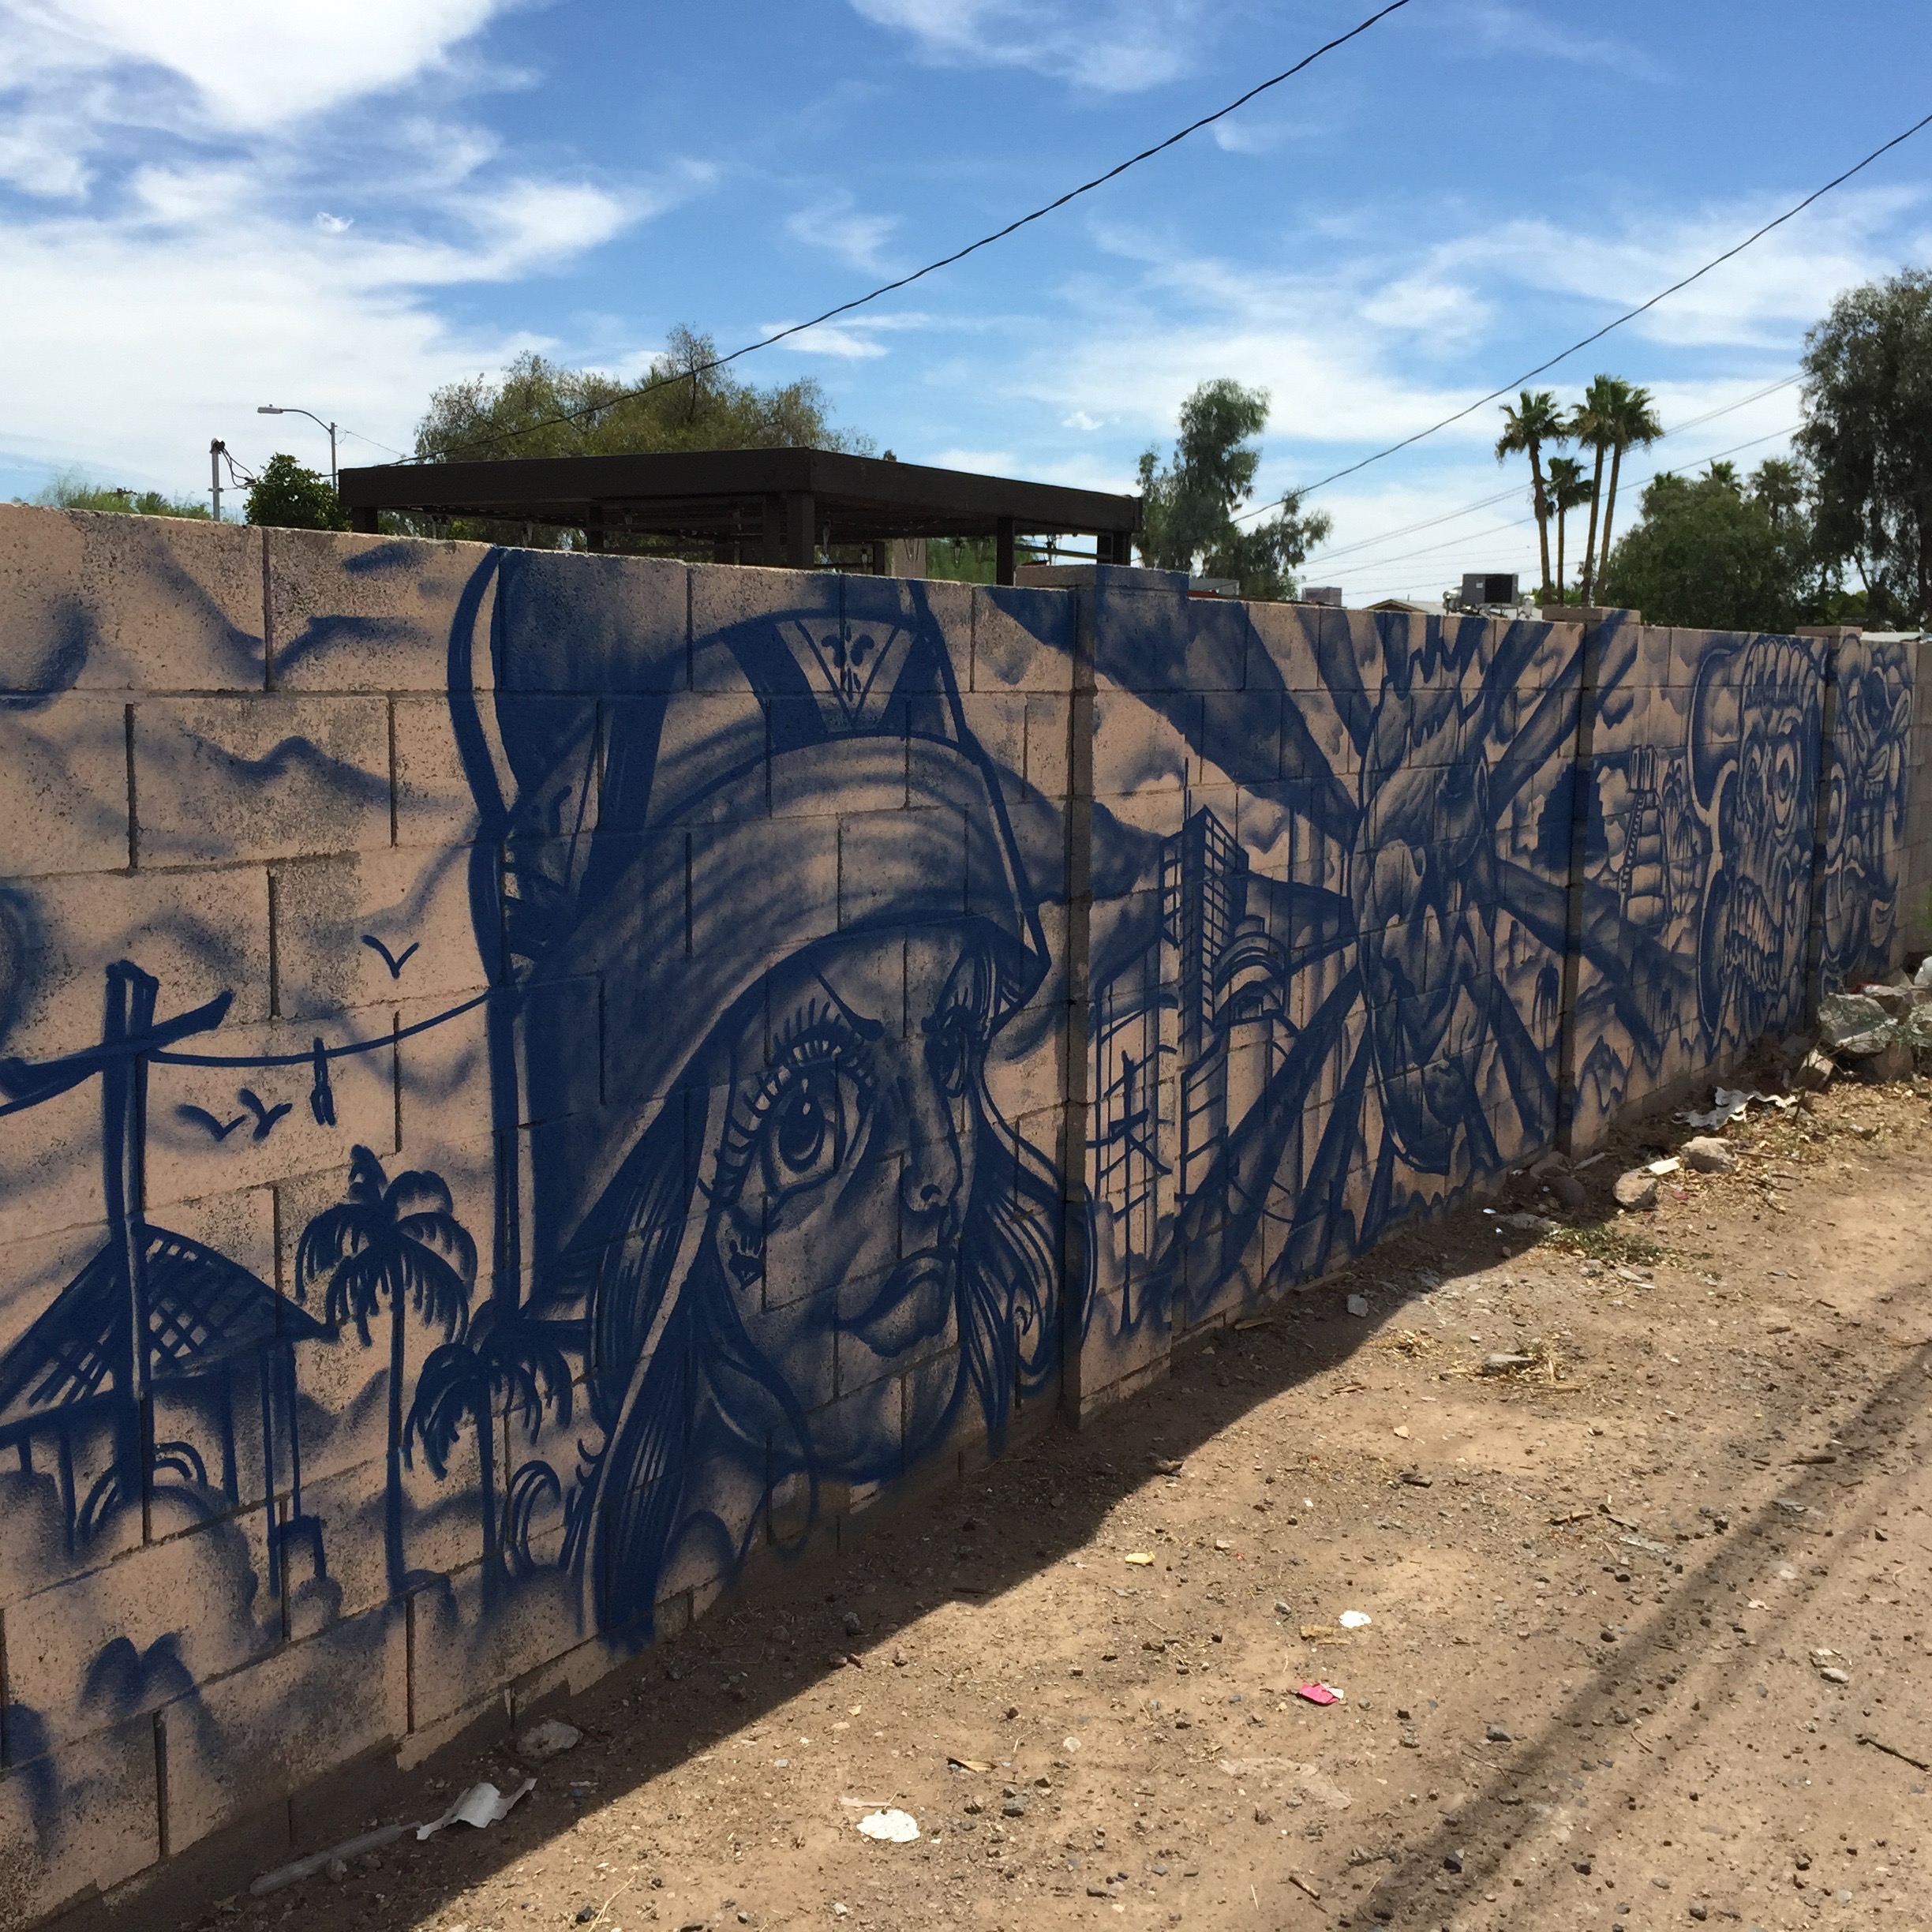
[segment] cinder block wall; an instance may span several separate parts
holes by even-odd
[[[1175,1342],[1344,1263],[1400,1218],[1440,1211],[1558,1140],[1574,1148],[1803,1017],[1810,988],[1882,965],[1910,867],[1911,665],[1844,633],[1807,640],[1390,616],[1189,600],[1181,578],[1103,568],[1086,590],[994,590],[11,509],[0,510],[0,1832],[9,1846],[0,1924],[24,1924],[253,1820],[264,1863],[301,1831],[286,1799],[345,1765],[420,1758],[474,1724],[504,1723],[698,1614],[745,1567],[825,1543],[877,1496],[951,1478],[1060,1413],[1076,1417],[1163,1372]]]
[[[1900,861],[1900,893],[1898,924],[1903,948],[1918,953],[1932,952],[1932,716],[1915,713],[1910,726],[1907,758],[1907,799]],[[1932,639],[1919,639],[1910,646],[1915,690],[1932,676]]]

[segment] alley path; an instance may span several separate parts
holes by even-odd
[[[1667,1177],[1655,1213],[1616,1215],[1608,1191],[1620,1169],[1690,1131],[1653,1122],[1582,1173],[1591,1204],[1541,1237],[1477,1209],[1407,1234],[1264,1319],[1190,1350],[1162,1387],[874,1522],[848,1552],[776,1575],[556,1712],[584,1733],[503,1824],[391,1848],[258,1902],[243,1894],[167,1922],[318,1932],[523,1932],[537,1928],[1165,1926],[1451,1927],[1932,1926],[1923,1844],[1932,1786],[1932,1520],[1925,1447],[1932,1385],[1932,1086],[1837,1087],[1807,1111],[1734,1124],[1736,1175]],[[508,1748],[424,1767],[384,1795],[381,1818],[432,1816],[474,1777],[511,1788],[526,1773]],[[869,1842],[857,1821],[881,1806],[911,1812],[923,1835],[911,1844]],[[155,1925],[160,1894],[125,1898],[108,1923]],[[1526,1177],[1502,1207],[1553,1208]],[[1324,1681],[1345,1696],[1320,1708],[1296,1693]]]

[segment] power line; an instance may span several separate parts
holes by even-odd
[[[338,425],[338,431],[339,435],[365,442],[404,461],[412,460],[407,454],[373,438]]]
[[[1536,519],[1531,515],[1492,526],[1413,551],[1380,560],[1365,567],[1370,571],[1385,570],[1437,551],[1490,536],[1533,526]],[[1763,443],[1793,434],[1802,424],[1794,424],[1778,431],[1768,433],[1694,460],[1713,463]],[[1634,477],[1619,484],[1620,490],[1636,489],[1669,471],[1661,468],[1641,477]]]
[[[1518,494],[1522,485],[1514,485],[1501,492],[1410,525],[1381,533],[1376,537],[1356,540],[1348,544],[1331,547],[1309,560],[1306,567],[1324,564],[1356,551],[1427,529],[1496,504]],[[1751,394],[1666,429],[1659,440],[1687,432],[1765,398],[1802,380],[1802,374],[1793,374]]]
[[[799,322],[706,361],[646,382],[600,402],[494,434],[403,460],[430,461],[458,451],[489,447],[537,429],[564,424],[718,369],[754,352],[861,308],[949,266],[1049,215],[1243,107],[1256,97],[1301,73],[1320,58],[1350,43],[1391,14],[1409,5],[1410,0],[1391,0],[1350,29],[1322,44],[1287,69],[1250,88],[1237,99],[1043,205],[932,263]]]
[[[1294,492],[1301,498],[1410,447],[1515,391],[1693,283],[1741,253],[1932,123],[1930,113],[1739,242],[1687,275],[1528,371],[1437,422]]]

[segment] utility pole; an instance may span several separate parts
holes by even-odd
[[[217,522],[222,521],[221,500],[223,492],[220,474],[220,462],[226,451],[225,442],[219,439],[211,440],[210,447],[212,508],[213,519]]]

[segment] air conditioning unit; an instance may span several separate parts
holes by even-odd
[[[1301,589],[1299,601],[1304,603],[1340,608],[1343,602],[1342,587],[1331,586],[1315,586],[1308,585]]]
[[[1515,605],[1518,594],[1518,578],[1515,574],[1466,573],[1462,578],[1461,601],[1465,609],[1488,605]]]

